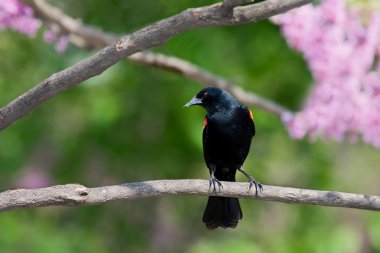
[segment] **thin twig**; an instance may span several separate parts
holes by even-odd
[[[192,29],[209,26],[218,26],[235,25],[255,22],[286,11],[306,4],[311,2],[311,0],[268,0],[260,3],[244,6],[234,7],[232,15],[220,16],[221,3],[199,8],[189,9],[180,13],[139,30],[129,35],[122,37],[119,41],[108,46],[98,52],[94,55],[64,70],[54,74],[31,89],[17,98],[7,105],[0,109],[0,130],[7,127],[33,111],[40,105],[60,92],[80,83],[94,76],[98,75],[119,61],[131,55],[166,43],[169,39],[178,34],[186,31]]]
[[[183,75],[192,80],[194,80],[207,86],[212,86],[222,88],[226,90],[239,100],[241,102],[245,104],[249,104],[266,111],[272,113],[278,117],[281,117],[286,114],[292,114],[289,110],[282,106],[268,99],[262,97],[252,92],[243,89],[230,81],[208,71],[200,67],[185,60],[157,53],[145,52],[133,55],[131,57],[135,62],[150,66],[154,66],[176,72]]]
[[[209,190],[209,182],[206,180],[158,180],[156,181],[150,181],[131,183],[93,188],[88,188],[82,185],[76,184],[60,185],[37,189],[24,189],[10,190],[0,193],[0,211],[8,211],[20,208],[47,207],[48,206],[67,206],[98,205],[116,201],[131,199],[137,199],[169,195],[218,196],[234,197],[279,202],[290,204],[306,204],[335,207],[340,207],[373,210],[380,211],[380,196],[357,194],[332,191],[323,191],[303,189],[275,186],[263,185],[264,190],[256,196],[254,190],[248,190],[248,183],[223,182],[223,187],[220,192],[214,192]]]

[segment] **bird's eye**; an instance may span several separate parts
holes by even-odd
[[[202,94],[201,98],[203,99],[207,97],[208,93],[206,92]]]

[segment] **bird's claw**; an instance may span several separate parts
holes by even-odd
[[[249,192],[253,185],[255,186],[255,195],[257,196],[259,191],[261,192],[263,191],[263,187],[260,182],[255,181],[253,177],[246,172],[241,166],[238,170],[242,172],[248,179],[249,185]]]
[[[248,182],[249,182],[249,189],[250,191],[253,185],[255,186],[255,193],[256,197],[258,195],[258,191],[262,192],[263,191],[263,187],[261,183],[256,181],[251,177]]]
[[[219,191],[220,193],[220,189],[224,187],[223,186],[219,180],[213,175],[211,175],[209,182],[209,189],[210,189],[212,184],[213,188],[213,191],[216,192],[216,186],[215,184],[219,185],[218,186]]]

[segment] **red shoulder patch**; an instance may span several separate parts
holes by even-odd
[[[253,114],[251,110],[248,108],[248,109],[250,116],[251,119],[254,120]]]
[[[203,129],[208,123],[207,116],[205,116],[204,118],[203,125]]]

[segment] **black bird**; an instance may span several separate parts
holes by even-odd
[[[250,175],[243,170],[242,166],[249,152],[252,138],[255,134],[255,128],[252,113],[246,106],[242,105],[231,95],[220,88],[209,87],[202,90],[184,106],[200,105],[207,110],[207,114],[204,119],[203,138],[204,159],[210,172],[210,189],[213,185],[213,190],[216,191],[215,185],[218,185],[219,191],[222,186],[219,180],[224,181],[234,181],[237,169],[249,178],[249,189],[254,185],[256,190],[262,190],[262,185],[254,180]],[[242,217],[242,213],[239,202],[237,198],[218,197],[210,196],[208,200],[206,208],[203,215],[203,221],[208,229],[214,229],[218,227],[229,228],[235,228]]]

